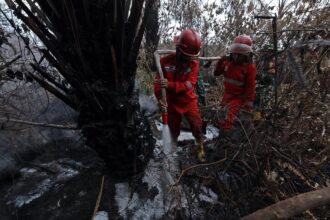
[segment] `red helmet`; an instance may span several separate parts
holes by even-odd
[[[198,56],[200,52],[201,44],[201,40],[199,36],[196,32],[191,29],[187,29],[183,31],[182,31],[180,35],[175,37],[174,39],[174,43],[179,50],[184,54],[188,56]]]
[[[230,47],[230,53],[236,53],[245,55],[253,52],[252,47],[252,42],[251,38],[247,35],[243,34],[245,35],[240,35],[236,37],[235,38],[233,42]]]

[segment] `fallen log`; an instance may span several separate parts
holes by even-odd
[[[309,192],[300,194],[296,196],[279,202],[263,209],[258,210],[255,212],[240,219],[243,220],[260,220],[265,219],[269,220],[276,219],[286,219],[292,217],[305,211],[310,209],[324,205],[330,202],[330,186],[322,189]]]

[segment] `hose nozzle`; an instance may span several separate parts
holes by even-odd
[[[163,113],[162,114],[162,118],[163,124],[168,124],[168,114],[169,113],[165,112]]]

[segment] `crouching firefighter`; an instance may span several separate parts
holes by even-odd
[[[214,71],[215,76],[224,75],[224,93],[220,105],[225,114],[224,118],[221,118],[219,122],[219,127],[225,131],[231,129],[236,116],[242,109],[248,112],[252,111],[255,94],[255,86],[256,68],[252,61],[252,41],[250,37],[246,35],[239,35],[234,40],[230,47],[230,56],[223,57],[218,62]]]
[[[197,157],[200,162],[205,162],[205,153],[203,143],[202,125],[203,123],[198,109],[197,100],[194,92],[196,83],[198,78],[198,71],[199,67],[197,57],[199,55],[201,46],[201,40],[197,33],[190,29],[186,29],[178,36],[174,38],[174,43],[176,46],[176,52],[161,58],[160,62],[164,77],[162,81],[160,77],[158,72],[154,82],[154,93],[160,104],[160,109],[167,108],[168,116],[168,123],[174,143],[177,143],[177,140],[180,133],[180,126],[183,117],[186,117],[192,133],[195,138],[197,146]],[[167,107],[161,101],[161,88],[166,88],[166,93]]]

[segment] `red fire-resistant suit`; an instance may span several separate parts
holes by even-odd
[[[170,54],[170,55],[163,57],[160,61],[164,76],[168,81],[168,88],[166,89],[168,109],[168,123],[174,140],[178,140],[177,139],[180,133],[180,126],[183,116],[186,117],[191,129],[192,133],[196,139],[201,139],[202,135],[202,120],[198,110],[197,101],[194,91],[198,76],[198,60],[191,60],[177,66],[176,65],[176,54]],[[154,86],[154,93],[158,100],[161,98],[161,89],[159,84],[155,83]],[[157,72],[156,80],[161,78]]]
[[[224,85],[225,89],[223,97],[220,105],[224,108],[225,112],[225,119],[220,120],[219,126],[224,129],[231,129],[233,121],[237,113],[242,109],[247,111],[251,111],[253,106],[253,102],[255,95],[255,86],[256,68],[254,64],[245,63],[239,64],[235,64],[226,57],[220,60],[217,64],[214,74],[216,76],[224,74]]]

